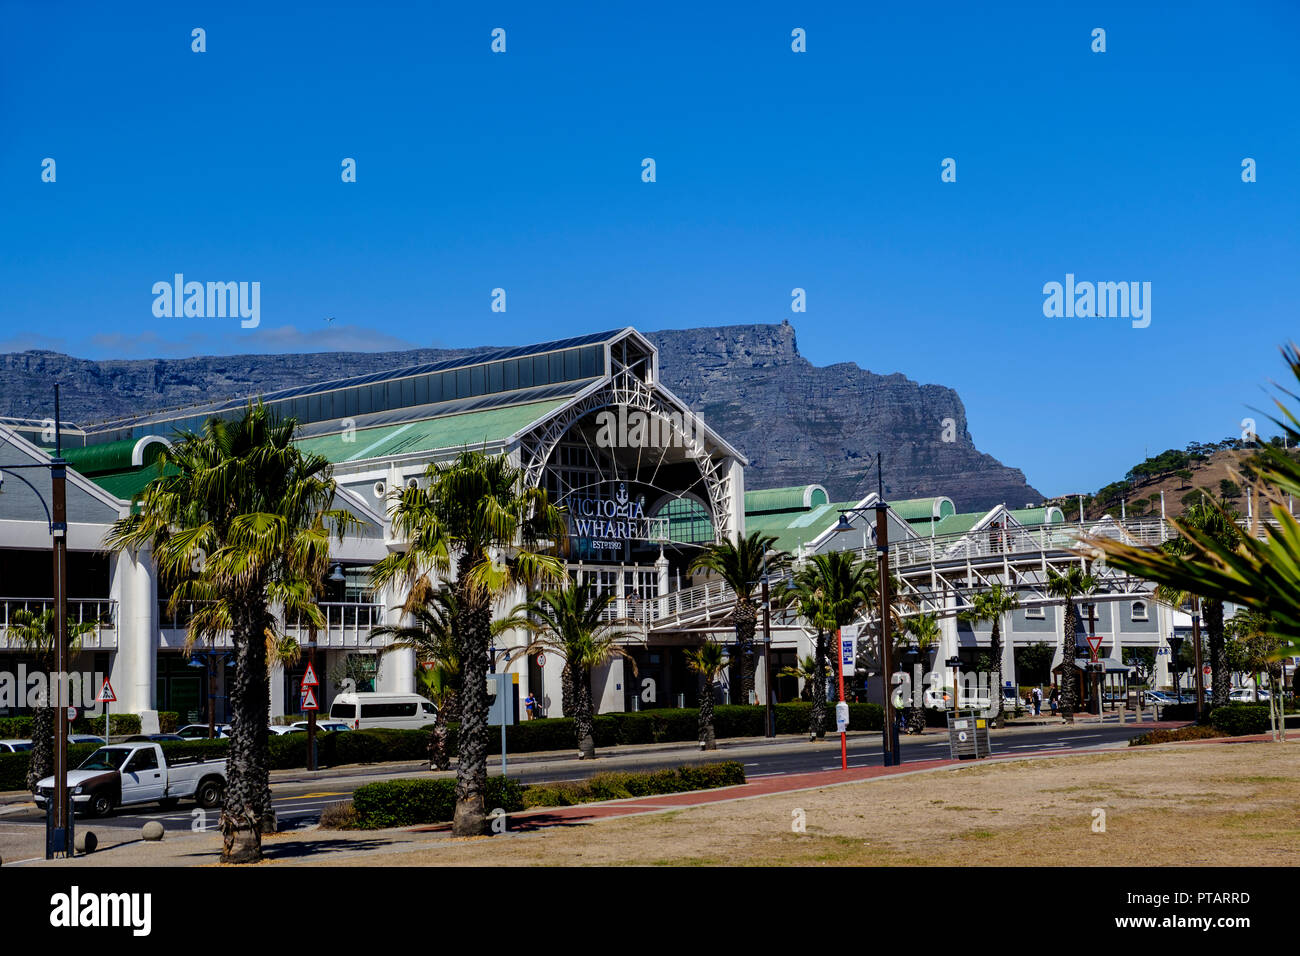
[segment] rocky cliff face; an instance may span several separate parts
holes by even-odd
[[[941,494],[950,496],[960,511],[984,509],[1004,501],[1012,507],[1041,503],[1042,495],[1028,485],[1022,472],[976,450],[968,434],[964,406],[956,392],[943,386],[918,384],[901,374],[879,375],[847,362],[819,368],[798,354],[794,327],[786,323],[656,332],[650,335],[660,350],[661,374],[665,383],[751,460],[745,479],[749,489],[819,481],[836,500],[858,499],[876,488],[875,454],[883,452],[883,479],[887,497],[904,498]]]
[[[647,335],[659,348],[662,381],[750,460],[745,482],[750,489],[813,482],[825,484],[834,499],[857,499],[875,488],[875,453],[883,451],[885,492],[896,499],[946,493],[963,512],[1005,502],[1014,507],[1043,500],[1019,472],[978,451],[969,438],[963,403],[951,388],[917,383],[900,374],[879,375],[847,362],[818,368],[799,355],[793,327],[784,323],[663,331]],[[52,382],[61,382],[63,419],[88,423],[170,407],[237,396],[464,355],[477,350],[420,350],[393,352],[215,356],[173,360],[81,360],[55,352],[33,351],[0,355],[0,415],[40,418],[52,415]]]

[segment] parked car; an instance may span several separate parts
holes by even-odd
[[[353,730],[376,728],[416,729],[433,722],[437,713],[436,707],[428,700],[416,694],[359,692],[340,694],[332,703],[329,715],[331,721],[347,723]]]
[[[31,750],[32,742],[29,740],[7,739],[9,740],[0,740],[0,753],[10,753],[25,752]]]
[[[1154,690],[1144,691],[1143,698],[1144,705],[1151,706],[1170,706],[1179,703],[1179,700],[1172,695],[1162,691]]]
[[[204,809],[213,809],[221,805],[226,778],[226,763],[225,759],[209,760],[172,753],[170,760],[159,744],[151,742],[135,742],[101,747],[92,754],[76,769],[68,772],[67,783],[75,808],[95,816],[102,816],[121,806],[158,802],[165,807],[173,806],[180,798],[193,798]],[[54,778],[50,776],[39,781],[34,799],[42,809],[54,792]]]
[[[182,741],[186,739],[174,733],[158,733],[148,735],[142,734],[129,736],[125,739],[124,743],[158,742],[169,741]]]
[[[1231,690],[1229,697],[1230,701],[1234,703],[1256,703],[1256,691],[1252,689],[1241,688]],[[1266,702],[1270,700],[1270,694],[1267,690],[1261,689],[1258,692],[1258,702]]]
[[[272,725],[268,729],[271,735],[284,735],[305,732],[305,728],[296,726]]]
[[[317,732],[333,732],[346,731],[351,729],[349,725],[341,721],[337,721],[326,719],[316,721]],[[294,729],[300,729],[304,731],[308,729],[308,721],[299,721],[290,726]]]
[[[95,735],[83,734],[69,735],[68,740],[70,744],[91,744],[104,745],[106,742],[104,738]]]
[[[209,724],[190,724],[177,730],[177,735],[186,740],[203,739],[209,739]],[[231,734],[231,728],[229,724],[218,724],[214,727],[217,738],[228,738]]]

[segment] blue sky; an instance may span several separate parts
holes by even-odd
[[[651,329],[792,320],[802,353],[817,365],[843,361],[959,391],[977,447],[1018,468],[1045,494],[1096,489],[1151,452],[1233,434],[1284,368],[1275,349],[1294,336],[1300,257],[1299,7],[1294,2],[1223,4],[731,4],[206,4],[64,5],[5,1],[0,49],[0,350],[50,348],[92,358],[299,350],[517,344],[623,325]],[[155,318],[151,285],[179,272],[196,281],[260,281],[261,325],[246,330],[233,318]],[[1042,287],[1070,273],[1080,280],[1151,282],[1151,326],[1135,330],[1125,318],[1045,318]],[[356,158],[357,183],[340,182],[342,158]],[[792,288],[807,290],[807,312],[791,314]],[[957,182],[940,182],[940,161],[957,160]],[[1258,182],[1241,182],[1242,158],[1256,159]],[[191,52],[192,28],[206,30],[207,53]],[[807,53],[790,51],[793,28],[807,31]],[[507,312],[489,311],[495,287],[507,290]],[[655,158],[657,182],[641,182],[642,158]],[[506,29],[506,53],[489,50],[494,27]],[[41,182],[43,158],[56,159],[56,182]],[[1106,29],[1106,53],[1090,51],[1095,27]]]

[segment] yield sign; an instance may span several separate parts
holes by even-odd
[[[107,678],[99,695],[96,701],[108,703],[118,701],[110,683]]]
[[[1086,639],[1091,651],[1091,656],[1093,661],[1097,660],[1098,654],[1103,638],[1099,635],[1089,635]]]
[[[314,711],[319,709],[312,689],[304,685],[301,702],[301,707],[303,711]]]
[[[309,661],[302,682],[302,686],[307,687],[314,687],[319,686],[319,682],[315,674],[312,664]]]

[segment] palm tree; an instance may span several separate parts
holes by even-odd
[[[416,678],[423,688],[425,696],[435,705],[436,711],[428,743],[430,769],[447,770],[451,764],[448,746],[448,723],[459,719],[460,662],[454,631],[456,604],[451,588],[443,587],[429,595],[428,600],[411,612],[412,624],[380,625],[370,630],[369,639],[388,637],[392,641],[380,651],[380,656],[398,650],[414,650],[417,663]],[[499,625],[513,622],[493,622],[493,635],[505,629]]]
[[[1286,497],[1300,495],[1300,465],[1283,447],[1263,446],[1256,457],[1242,465],[1263,500],[1259,512],[1266,509],[1272,521],[1263,527],[1262,535],[1242,534],[1231,548],[1211,534],[1176,519],[1174,523],[1188,544],[1183,556],[1104,539],[1087,542],[1106,553],[1111,566],[1162,584],[1225,602],[1232,602],[1268,615],[1268,631],[1288,654],[1300,653],[1300,522],[1291,512]],[[1273,417],[1293,446],[1300,442],[1300,417],[1278,400],[1279,417]],[[1300,384],[1300,353],[1294,343],[1281,351],[1293,375]]]
[[[8,631],[9,640],[25,653],[34,657],[37,669],[45,675],[47,683],[45,699],[34,711],[32,725],[32,746],[26,782],[29,790],[35,791],[38,781],[53,773],[53,750],[55,721],[54,706],[59,677],[55,672],[56,653],[55,612],[53,607],[39,612],[21,609],[13,613]],[[69,660],[81,652],[81,636],[94,628],[93,622],[78,623],[68,617],[66,632]]]
[[[815,555],[778,589],[776,600],[794,609],[816,629],[816,637],[812,694],[813,704],[810,720],[810,737],[824,738],[826,705],[826,653],[825,636],[854,621],[863,611],[876,603],[876,574],[873,565],[866,560],[855,564],[849,552],[832,552]]]
[[[617,657],[631,663],[634,675],[637,667],[632,657],[619,642],[639,636],[639,632],[623,629],[632,622],[622,619],[607,619],[607,611],[617,596],[612,590],[597,594],[591,586],[574,583],[565,588],[544,591],[513,610],[512,617],[526,618],[524,625],[535,637],[518,655],[552,652],[566,661],[571,676],[574,707],[574,725],[580,759],[594,757],[594,709],[591,691],[592,671]]]
[[[1060,688],[1062,716],[1066,722],[1073,723],[1074,708],[1076,703],[1075,690],[1076,629],[1074,600],[1076,596],[1086,595],[1096,589],[1096,579],[1076,565],[1071,565],[1065,573],[1059,573],[1049,567],[1047,589],[1049,594],[1062,600],[1064,623]]]
[[[407,549],[384,556],[372,569],[372,580],[378,588],[399,580],[408,589],[404,610],[415,611],[436,588],[432,577],[449,581],[456,602],[452,625],[462,676],[454,836],[476,836],[486,833],[485,791],[487,782],[488,718],[487,674],[494,602],[519,588],[564,578],[564,564],[553,552],[566,535],[562,512],[550,502],[545,490],[526,485],[524,472],[505,457],[467,449],[447,464],[433,463],[426,469],[426,484],[397,491],[392,523],[393,534],[409,541]]]
[[[787,552],[768,553],[777,538],[757,531],[735,541],[725,540],[706,546],[689,567],[692,572],[704,570],[715,572],[735,592],[734,624],[741,669],[741,698],[746,703],[750,702],[754,689],[753,638],[756,630],[758,605],[754,597],[765,571],[772,575],[785,567],[789,559]]]
[[[786,666],[778,672],[778,676],[796,678],[802,682],[800,693],[801,699],[811,701],[813,685],[816,678],[817,665],[815,656],[810,656],[805,657],[795,665]]]
[[[345,511],[332,508],[336,488],[329,461],[318,455],[305,454],[294,444],[295,420],[281,420],[259,401],[250,403],[236,420],[209,419],[200,433],[184,433],[160,458],[160,467],[171,472],[153,480],[138,497],[135,513],[114,523],[104,542],[111,552],[151,550],[162,583],[173,585],[171,608],[192,600],[197,608],[188,625],[187,646],[228,633],[233,645],[235,677],[228,694],[232,711],[232,737],[222,815],[223,862],[256,862],[261,859],[261,832],[275,827],[269,787],[267,714],[269,710],[268,642],[282,642],[273,606],[283,607],[286,619],[304,619],[311,628],[325,625],[315,595],[329,564],[330,538],[343,536],[358,520]]]
[[[1021,605],[1017,595],[1001,584],[993,584],[988,591],[978,592],[972,597],[970,609],[959,615],[960,619],[973,623],[991,621],[990,653],[993,665],[992,695],[996,726],[1002,726],[1002,660],[1003,652],[1000,626],[1003,616]]]
[[[724,648],[715,642],[707,641],[698,648],[685,651],[688,667],[703,678],[704,686],[700,699],[698,724],[701,750],[716,750],[716,743],[713,723],[714,713],[714,695],[721,676],[728,664],[728,659]]]

